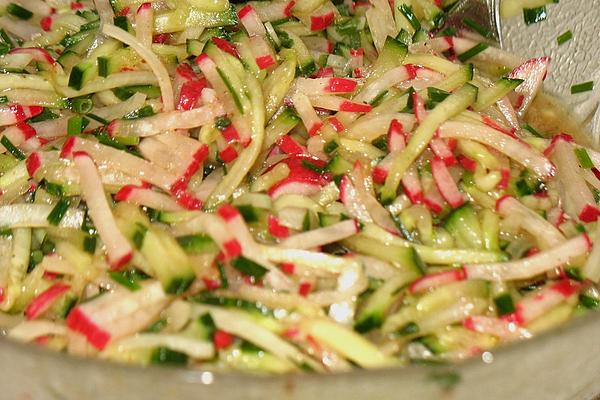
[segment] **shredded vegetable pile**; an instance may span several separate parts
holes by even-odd
[[[478,33],[442,28],[445,12],[453,1],[407,0],[358,2],[322,0],[280,0],[229,4],[227,0],[87,1],[23,0],[3,4],[0,20],[0,145],[0,326],[7,337],[72,354],[139,364],[180,364],[203,369],[277,373],[299,371],[334,372],[405,365],[425,361],[455,361],[485,352],[503,343],[528,338],[599,306],[600,246],[594,245],[600,184],[600,153],[574,141],[570,135],[533,123],[553,118],[553,110],[535,106],[550,60],[546,56],[525,61],[486,44]]]

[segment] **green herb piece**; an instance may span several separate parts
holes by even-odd
[[[109,121],[101,117],[94,114],[88,112],[86,115],[88,118],[96,121],[103,125],[108,125],[109,123]]]
[[[97,237],[97,235],[85,235],[83,243],[83,247],[84,251],[90,254],[94,254],[96,249]]]
[[[419,326],[415,323],[413,322],[409,322],[403,326],[398,330],[398,334],[404,336],[406,336],[418,333],[420,329],[419,330]]]
[[[0,104],[5,104],[9,102],[8,97],[6,96],[0,96]]]
[[[50,182],[45,182],[45,186],[44,187],[46,191],[50,194],[58,197],[62,197],[64,194],[64,190],[63,185]]]
[[[324,171],[324,169],[306,160],[302,160],[302,166],[307,169],[311,170],[317,173],[322,174]]]
[[[141,287],[138,282],[140,279],[134,270],[127,270],[125,271],[113,271],[109,273],[110,277],[116,282],[125,287],[131,291],[136,291],[142,288]]]
[[[545,136],[543,135],[530,125],[526,123],[521,127],[526,130],[535,136],[541,138],[545,138]]]
[[[239,271],[244,274],[255,278],[256,279],[261,279],[268,271],[268,269],[253,261],[243,256],[239,256],[230,264]]]
[[[575,154],[581,167],[585,169],[589,169],[594,168],[594,165],[589,155],[586,150],[587,149],[581,148],[575,148],[574,151]]]
[[[58,226],[66,213],[70,205],[70,201],[65,198],[61,198],[54,207],[47,217],[47,221],[52,225]]]
[[[130,25],[127,16],[115,16],[114,19],[114,25],[128,32],[129,31],[129,27]]]
[[[487,29],[481,25],[479,23],[468,17],[464,17],[462,22],[465,26],[469,27],[473,31],[486,38],[488,38],[491,36],[491,32]]]
[[[130,113],[124,116],[123,119],[128,120],[143,118],[152,116],[155,114],[153,109],[151,106],[147,105],[141,108]]]
[[[26,158],[25,154],[18,148],[15,146],[13,144],[6,136],[2,136],[0,140],[0,144],[5,147],[8,152],[17,159],[20,160],[25,160]]]
[[[231,125],[231,121],[229,118],[225,117],[218,117],[215,121],[215,127],[220,130],[224,130],[226,128]]]
[[[565,32],[557,37],[557,41],[558,45],[561,45],[572,39],[573,35],[571,31],[569,30]]]
[[[508,293],[504,293],[494,298],[494,303],[495,303],[498,316],[501,316],[513,313],[515,311],[515,307],[514,302],[512,296]]]
[[[14,3],[11,3],[6,6],[6,12],[20,19],[25,20],[29,20],[33,15],[33,13],[27,9]]]
[[[571,86],[571,94],[576,94],[585,92],[590,91],[594,89],[594,82],[592,81],[589,81],[581,83]]]
[[[168,365],[183,365],[187,364],[188,360],[188,356],[186,354],[172,350],[166,347],[158,347],[152,352],[151,359],[151,364]]]
[[[29,119],[29,122],[32,123],[37,122],[41,122],[46,120],[50,120],[59,118],[59,115],[52,112],[47,108],[44,108],[41,113]]]
[[[479,43],[462,53],[457,56],[457,57],[460,61],[464,63],[465,62],[471,58],[482,52],[488,48],[488,44],[484,43]]]
[[[82,97],[78,98],[75,98],[71,100],[71,109],[77,113],[83,114],[87,113],[92,110],[93,104],[91,98],[87,97]]]
[[[401,4],[399,7],[400,12],[401,12],[414,29],[415,31],[419,31],[421,28],[421,26],[420,22],[414,13],[411,6],[409,6],[405,4]]]
[[[81,134],[90,121],[86,118],[80,115],[76,115],[68,118],[67,129],[67,134],[70,136],[78,135]]]
[[[132,242],[133,240],[134,247],[138,250],[142,248],[145,236],[148,230],[148,228],[140,223],[136,223],[136,229],[133,235]]]
[[[547,19],[547,11],[545,5],[540,7],[532,8],[523,8],[523,15],[526,25],[531,25],[543,21]]]

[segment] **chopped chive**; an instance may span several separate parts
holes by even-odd
[[[576,94],[593,90],[594,88],[594,82],[592,81],[589,81],[581,83],[572,86],[571,89],[571,94]]]
[[[416,323],[412,322],[409,322],[403,326],[397,331],[399,335],[404,336],[415,334],[419,332],[419,327]]]
[[[44,108],[42,112],[34,117],[30,118],[28,122],[41,122],[47,120],[56,119],[60,116],[59,115],[52,112],[47,108]]]
[[[183,365],[187,364],[188,360],[187,354],[172,350],[166,347],[157,347],[152,353],[150,362],[153,364],[170,365]]]
[[[567,276],[568,277],[572,279],[580,282],[584,280],[583,274],[581,268],[577,267],[567,267],[563,270]]]
[[[572,39],[573,35],[571,31],[569,30],[565,32],[557,37],[557,41],[558,45],[561,45]]]
[[[523,15],[526,25],[530,25],[546,20],[547,16],[546,6],[540,6],[542,7],[530,8],[523,8]]]
[[[84,114],[89,112],[92,108],[93,104],[91,98],[76,98],[71,100],[71,107],[74,112]]]
[[[108,274],[113,280],[131,291],[138,291],[141,287],[137,281],[138,280],[136,275],[131,273],[128,271],[113,271]]]
[[[0,96],[0,104],[5,104],[9,102],[7,101],[9,101],[7,96]]]
[[[320,174],[324,173],[324,169],[306,160],[302,160],[302,166],[307,169],[309,169]]]
[[[87,117],[98,122],[103,125],[108,125],[109,123],[109,121],[101,117],[91,113],[87,113],[86,116]]]
[[[224,130],[226,128],[231,125],[231,121],[229,118],[225,117],[218,117],[215,121],[215,127],[220,130]]]
[[[526,130],[535,136],[541,138],[545,138],[544,136],[533,127],[530,125],[526,123],[521,127]]]
[[[415,31],[419,31],[421,29],[421,25],[418,19],[414,13],[411,6],[405,5],[407,4],[404,4],[400,5],[399,9],[404,16],[414,29]]]
[[[89,119],[79,115],[68,118],[67,133],[69,136],[78,135],[82,132],[89,123]]]
[[[63,185],[50,182],[46,182],[45,185],[45,190],[50,194],[55,196],[62,197],[64,194],[64,190]]]
[[[439,32],[437,36],[439,37],[454,36],[457,34],[457,31],[455,27],[450,26]]]
[[[477,22],[470,18],[466,17],[464,17],[462,23],[466,26],[470,28],[475,32],[486,38],[488,38],[491,36],[491,32]]]
[[[142,118],[149,117],[155,114],[153,109],[150,105],[146,105],[141,108],[130,113],[124,116],[123,119],[129,120]]]
[[[465,62],[488,48],[488,45],[485,43],[478,43],[463,53],[458,55],[457,57],[461,62]]]
[[[192,235],[188,235],[177,237],[176,239],[178,243],[186,252],[197,253],[211,253],[218,252],[218,248],[213,240],[210,236],[203,234],[194,234]],[[243,215],[242,211],[239,212]]]
[[[140,223],[136,223],[136,229],[133,236],[132,240],[135,247],[138,250],[142,248],[145,236],[148,230],[148,228]]]
[[[27,9],[14,3],[11,3],[6,6],[6,12],[18,18],[23,20],[27,20],[31,18],[33,15],[33,13]]]
[[[578,160],[581,167],[585,169],[589,169],[594,168],[594,165],[589,155],[586,150],[587,149],[581,148],[576,148],[575,147],[574,152]]]
[[[372,145],[385,152],[389,152],[388,151],[387,135],[382,135],[371,142]]]
[[[24,153],[19,149],[5,136],[3,136],[0,140],[0,142],[12,156],[19,160],[24,160],[26,157]]]
[[[54,207],[47,217],[47,221],[52,225],[58,226],[66,213],[70,205],[70,201],[65,198],[61,198]]]
[[[0,29],[0,38],[3,43],[7,44],[10,48],[14,48],[15,47],[13,42],[10,37],[6,32],[4,29]]]
[[[102,77],[107,77],[109,74],[109,59],[110,58],[101,56],[97,58],[98,70],[98,75]]]
[[[254,223],[259,221],[259,215],[255,207],[251,205],[245,204],[240,204],[242,205],[237,205],[236,207],[242,216],[246,223]]]
[[[129,27],[130,25],[127,16],[118,16],[114,17],[114,25],[128,32],[129,31]]]
[[[217,267],[219,274],[221,284],[220,287],[222,289],[227,289],[229,286],[228,278],[225,269],[224,264],[220,262],[217,262]]]
[[[268,271],[268,269],[253,261],[243,256],[240,256],[234,260],[231,264],[235,268],[242,273],[249,276],[259,279],[263,277]]]
[[[148,327],[144,332],[149,333],[157,333],[161,331],[167,324],[167,321],[164,319],[160,319]]]
[[[336,150],[339,146],[335,140],[331,140],[324,145],[324,151],[328,154],[329,154]]]
[[[504,293],[494,298],[494,303],[495,303],[498,316],[502,316],[505,315],[510,314],[515,311],[515,307],[514,302],[512,296],[508,293]]]
[[[83,247],[84,251],[90,254],[94,254],[96,249],[97,236],[95,235],[85,235],[83,243]]]

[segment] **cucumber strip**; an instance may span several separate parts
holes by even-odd
[[[391,203],[396,197],[397,188],[405,172],[408,168],[428,145],[438,127],[445,121],[451,118],[464,110],[476,101],[478,89],[474,85],[466,84],[448,97],[431,111],[414,132],[405,150],[394,158],[384,185],[381,190],[381,199],[382,203],[387,204]]]

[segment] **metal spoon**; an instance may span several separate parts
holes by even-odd
[[[486,37],[491,43],[499,47],[503,47],[502,28],[500,14],[500,0],[459,0],[448,13],[444,25],[442,29],[449,28],[454,28],[458,30],[472,30],[466,23],[465,25],[465,20],[470,20],[481,26],[489,33]]]

